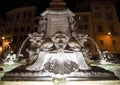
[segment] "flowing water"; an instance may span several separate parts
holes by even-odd
[[[29,38],[28,36],[23,42],[21,45],[19,50],[18,53],[17,57],[19,57],[21,53],[21,51],[23,47]]]
[[[96,49],[99,54],[99,56],[102,56],[102,53],[97,44],[91,37],[86,37],[91,40],[96,47]]]

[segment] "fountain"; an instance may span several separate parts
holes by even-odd
[[[4,77],[2,77],[2,80],[26,80],[30,81],[31,80],[35,81],[40,80],[53,80],[54,82],[57,80],[63,80],[61,81],[70,80],[89,80],[118,79],[114,74],[114,73],[99,67],[95,66],[90,66],[86,60],[84,55],[86,55],[86,53],[81,51],[84,47],[84,43],[87,42],[87,39],[91,39],[93,41],[88,35],[80,33],[77,33],[75,26],[74,15],[68,8],[65,8],[65,3],[62,1],[64,0],[53,0],[50,5],[52,5],[46,11],[41,14],[42,18],[43,19],[39,21],[40,27],[39,31],[28,35],[28,36],[21,46],[17,56],[18,58],[20,54],[25,42],[27,42],[28,39],[30,43],[30,48],[25,50],[29,53],[29,58],[30,62],[25,65],[20,66],[16,68],[9,72],[5,73]],[[97,48],[97,49],[100,55],[101,55],[101,53],[98,49],[98,45]]]

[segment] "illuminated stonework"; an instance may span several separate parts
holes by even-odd
[[[6,73],[2,79],[3,80],[52,80],[52,78],[59,79],[59,78],[62,79],[67,78],[69,80],[90,80],[97,79],[95,80],[107,79],[117,79],[117,77],[111,72],[106,70],[99,67],[93,66],[89,66],[85,59],[85,55],[87,55],[87,50],[83,51],[82,50],[84,47],[84,43],[87,42],[88,37],[89,39],[88,35],[80,33],[78,34],[76,31],[74,18],[74,14],[68,9],[63,6],[65,5],[60,5],[60,3],[63,3],[62,0],[53,0],[52,4],[55,6],[60,7],[59,9],[51,9],[51,7],[41,14],[42,16],[42,20],[38,23],[40,24],[40,28],[39,33],[37,33],[29,34],[27,39],[29,39],[30,43],[30,49],[27,49],[30,59],[31,62],[28,64],[28,63],[24,66],[19,67],[15,69],[10,72]],[[59,3],[56,2],[61,2]]]

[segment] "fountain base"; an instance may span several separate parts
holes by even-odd
[[[5,74],[1,79],[1,80],[6,81],[50,81],[54,78],[50,75],[51,74],[44,71],[45,70],[39,71],[29,71],[24,69],[24,67],[19,67],[9,72],[5,73]],[[79,69],[78,71],[70,73],[71,74],[64,74],[67,75],[66,78],[66,80],[107,80],[105,79],[110,80],[118,80],[119,78],[115,76],[113,72],[106,70],[100,67],[95,66],[91,66],[91,69],[89,70],[81,70]]]

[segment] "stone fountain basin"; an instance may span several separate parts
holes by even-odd
[[[43,70],[41,71],[29,71],[24,69],[24,66],[22,66],[17,68],[16,68],[9,72],[5,73],[5,75],[0,79],[3,81],[51,81],[53,77],[49,74]],[[91,66],[91,70],[81,70],[79,69],[78,71],[70,73],[71,74],[65,74],[63,75],[67,75],[66,78],[66,80],[76,81],[83,80],[119,80],[119,78],[115,76],[113,72],[106,70],[100,67],[95,66]]]

